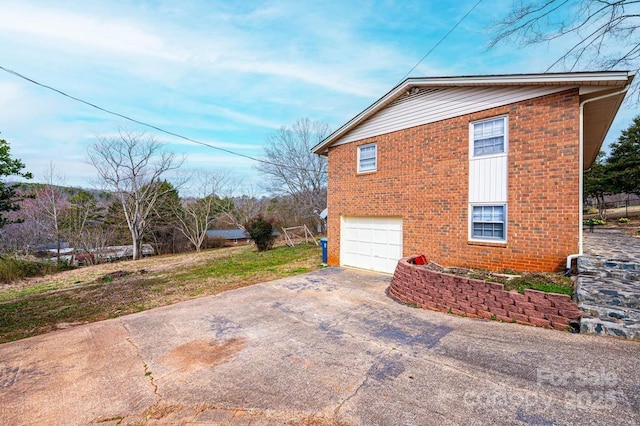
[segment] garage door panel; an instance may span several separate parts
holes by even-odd
[[[372,233],[372,238],[368,239],[374,242],[374,244],[387,244],[389,240],[388,231],[383,229],[374,229]]]
[[[373,230],[370,228],[360,228],[357,233],[357,237],[359,242],[368,242],[373,240]]]
[[[374,265],[372,257],[367,255],[361,254],[360,253],[357,257],[358,261],[358,264],[362,265],[362,268],[367,269],[373,269]]]
[[[390,232],[388,235],[388,244],[401,247],[402,245],[402,235],[401,231],[399,232]]]
[[[385,226],[385,228],[392,231],[402,231],[402,223],[401,219],[390,218],[386,221]]]
[[[398,259],[402,258],[402,219],[395,217],[345,217],[342,222],[341,239],[341,264],[365,269],[369,269],[393,274]]]
[[[370,256],[371,254],[371,249],[370,245],[363,241],[358,241],[356,247],[356,253],[357,253],[364,256]]]

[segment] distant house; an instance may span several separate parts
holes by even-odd
[[[49,251],[56,252],[57,250],[57,244],[54,242],[48,242],[50,243],[45,243],[36,245],[34,248],[35,251],[46,252],[44,251]],[[61,241],[60,244],[60,249],[63,250],[71,248],[68,242]]]
[[[400,257],[423,253],[439,264],[491,269],[540,270],[560,270],[570,255],[582,253],[582,172],[593,163],[634,75],[625,71],[601,72],[472,76],[431,78],[408,78],[314,147],[312,152],[328,157],[328,208],[332,214],[328,218],[328,263],[393,273]]]
[[[243,230],[239,229],[217,229],[213,230],[208,230],[206,233],[206,237],[209,239],[223,239],[226,241],[226,245],[243,244],[247,244],[251,242],[251,238]]]

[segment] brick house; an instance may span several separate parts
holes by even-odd
[[[212,230],[206,230],[206,239],[217,239],[224,240],[226,246],[230,246],[238,244],[248,244],[252,241],[249,235],[244,231],[240,229],[216,229]]]
[[[399,258],[420,252],[442,265],[478,267],[492,270],[511,269],[522,271],[558,270],[564,267],[567,256],[582,252],[582,172],[592,164],[633,78],[628,71],[506,75],[407,79],[334,132],[312,149],[314,153],[328,156],[328,260],[331,265],[344,265],[392,273]]]

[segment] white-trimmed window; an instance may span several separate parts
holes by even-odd
[[[500,154],[507,152],[508,135],[507,126],[507,117],[503,116],[477,122],[471,123],[472,149],[472,156],[476,157]]]
[[[358,165],[357,169],[358,173],[365,172],[371,172],[377,170],[377,145],[375,143],[371,144],[363,145],[358,147],[358,156],[357,154]]]
[[[506,204],[499,205],[472,205],[471,218],[471,239],[478,240],[502,242],[506,241]]]

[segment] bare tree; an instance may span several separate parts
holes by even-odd
[[[168,172],[181,167],[182,161],[178,161],[173,153],[168,153],[163,150],[163,145],[152,136],[141,133],[133,133],[129,131],[120,130],[117,137],[97,137],[97,142],[90,147],[88,154],[90,163],[95,167],[102,182],[107,190],[112,191],[121,204],[130,234],[133,246],[133,260],[139,259],[142,253],[141,249],[143,237],[148,224],[147,220],[153,209],[156,202],[163,194],[163,187],[160,183],[163,176]]]
[[[52,162],[44,174],[44,183],[40,185],[36,185],[35,194],[36,203],[39,208],[35,213],[41,217],[40,225],[46,229],[48,235],[55,240],[56,247],[56,261],[60,263],[61,246],[63,235],[63,226],[62,219],[64,212],[68,205],[67,198],[61,189],[64,184],[64,177],[56,172]]]
[[[98,201],[94,195],[87,191],[81,189],[68,199],[68,206],[63,215],[64,233],[70,243],[76,248],[82,248],[86,250],[98,249],[103,246],[96,246],[93,242],[98,242],[102,239],[95,236],[103,234],[100,229],[104,218],[103,213],[104,207],[98,204]]]
[[[264,174],[267,179],[265,189],[275,195],[290,195],[299,209],[305,221],[310,221],[316,224],[320,223],[316,213],[323,210],[326,206],[327,163],[326,158],[312,153],[310,149],[329,135],[329,126],[325,123],[304,118],[296,121],[291,128],[283,128],[268,137],[264,157],[265,162],[257,166],[258,170]]]
[[[20,216],[17,215],[18,212],[10,212],[6,214],[7,219],[11,221],[0,229],[0,245],[3,252],[11,251],[22,254],[28,254],[33,250],[36,245],[47,241],[42,229],[34,219],[35,213],[41,210],[35,206],[35,199],[28,198],[23,201],[19,212]],[[40,214],[36,219],[40,221]]]
[[[640,27],[640,3],[636,0],[530,0],[517,4],[505,18],[496,24],[494,37],[489,44],[490,48],[502,42],[518,41],[523,45],[560,42],[568,42],[568,46],[564,53],[547,68],[547,72],[557,68],[568,70],[598,68],[608,70],[625,67],[636,70],[640,67],[640,41],[638,34]],[[637,94],[637,81],[634,87]]]
[[[198,253],[201,249],[208,229],[223,213],[231,207],[227,200],[228,190],[230,182],[228,173],[220,172],[208,172],[200,170],[196,172],[193,178],[195,181],[195,198],[183,199],[179,210],[175,212],[178,222],[178,228],[195,248]]]
[[[265,216],[268,205],[268,200],[263,197],[258,198],[256,187],[248,186],[242,189],[243,195],[234,197],[224,197],[221,201],[221,207],[222,213],[219,221],[226,225],[230,225],[236,228],[246,231],[244,225],[251,219],[261,214]]]

